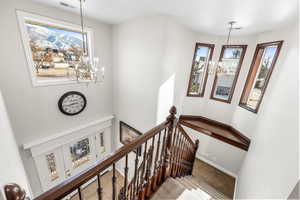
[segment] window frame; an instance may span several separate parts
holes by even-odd
[[[187,97],[204,97],[205,90],[208,77],[208,70],[206,70],[206,72],[203,78],[204,78],[203,85],[203,90],[198,94],[194,95],[189,93],[190,88],[192,83],[192,78],[194,62],[195,62],[196,54],[198,47],[201,46],[210,48],[211,52],[209,56],[209,58],[207,62],[209,63],[212,59],[215,46],[215,44],[203,43],[197,42],[195,46],[193,58],[191,68],[189,79],[189,81],[187,91]],[[210,64],[207,64],[207,68],[209,65]]]
[[[282,40],[278,40],[280,41],[274,41],[270,42],[262,43],[257,44],[255,52],[252,59],[251,66],[248,73],[246,81],[244,85],[243,91],[241,97],[240,96],[239,106],[247,110],[256,114],[257,114],[268,85],[269,83],[270,78],[274,69],[274,67],[276,63],[282,47],[282,45],[284,41]],[[247,92],[247,87],[250,81],[251,81],[251,77],[252,73],[255,69],[255,65],[258,54],[260,49],[266,49],[264,48],[271,46],[275,46],[273,45],[277,45],[277,49],[272,62],[270,66],[270,68],[265,80],[264,87],[263,85],[261,96],[256,107],[256,109],[250,108],[252,107],[247,106],[247,103],[243,102],[243,98],[244,99]],[[257,69],[255,76],[256,78],[257,73],[259,73]],[[248,95],[247,99],[247,101],[249,97]],[[261,57],[260,61],[261,63],[261,59],[262,59]]]
[[[39,78],[36,74],[34,67],[35,65],[33,60],[33,56],[32,51],[30,45],[30,41],[26,26],[27,21],[51,27],[56,27],[65,30],[81,33],[81,26],[76,24],[61,20],[31,13],[19,10],[16,10],[16,14],[18,22],[20,35],[21,36],[21,40],[25,54],[27,63],[26,62],[27,66],[30,76],[33,87],[37,87],[54,85],[73,84],[78,84],[77,80],[72,80],[66,77],[53,78],[44,80]],[[84,31],[86,35],[86,40],[87,50],[91,59],[94,55],[94,33],[92,28],[88,27],[84,27]],[[90,80],[82,81],[83,82],[91,82]]]
[[[229,96],[228,100],[226,100],[214,97],[214,92],[216,88],[217,80],[217,72],[215,72],[214,80],[213,85],[211,92],[210,99],[221,102],[230,104],[232,100],[236,85],[239,75],[241,67],[243,63],[244,58],[247,50],[248,45],[222,45],[222,49],[220,54],[219,61],[221,61],[224,55],[225,49],[228,48],[241,48],[243,49],[242,53],[240,57],[239,64],[238,64],[236,73],[233,82]]]

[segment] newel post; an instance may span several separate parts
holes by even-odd
[[[26,193],[24,189],[23,189],[18,185],[14,183],[10,183],[12,184],[8,184],[4,186],[4,190],[6,197],[7,200],[24,200],[26,196]]]
[[[175,123],[176,116],[177,111],[175,106],[172,106],[169,112],[170,114],[167,118],[167,120],[169,124],[168,128],[168,132],[166,142],[165,154],[163,168],[163,180],[165,180],[169,177],[171,172],[170,170],[171,164],[170,162],[171,152],[172,136]]]

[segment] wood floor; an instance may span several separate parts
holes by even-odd
[[[204,181],[205,182],[213,187],[220,192],[231,198],[233,198],[235,183],[235,178],[234,178],[227,174],[204,162],[200,160],[196,159],[193,171],[193,176],[200,180]]]
[[[206,163],[197,159],[196,158],[193,173],[193,177],[201,182],[201,181],[205,182],[221,193],[228,197],[233,198],[235,182],[234,178],[217,169]],[[104,174],[101,178],[101,182],[103,189],[103,200],[112,200],[112,171],[107,172],[109,173]],[[82,196],[84,200],[98,200],[97,189],[98,186],[96,180],[82,190]],[[117,187],[116,191],[119,192],[124,183],[124,179],[122,175],[116,171],[117,183],[116,185]],[[70,199],[73,200],[80,200],[77,194]]]
[[[112,198],[112,171],[110,171],[102,176],[101,177],[101,185],[103,188],[103,200],[111,200]],[[94,181],[82,190],[82,199],[85,200],[98,200],[97,190],[98,186],[98,185],[97,181]],[[117,195],[123,185],[124,185],[124,179],[122,175],[117,171],[116,172],[117,182],[116,187]],[[69,200],[79,200],[78,194],[74,196]]]

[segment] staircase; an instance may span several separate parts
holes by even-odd
[[[164,199],[173,200],[200,200],[223,199],[231,199],[223,194],[222,194],[212,187],[203,181],[197,179],[196,177],[192,176],[184,176],[186,177],[176,178],[171,178],[167,179],[159,189],[153,196],[151,199],[154,200],[160,200]]]

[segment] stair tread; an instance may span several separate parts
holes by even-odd
[[[199,189],[201,189],[208,193],[213,195],[217,198],[224,199],[231,199],[225,195],[217,190],[213,187],[204,181],[202,180],[200,180],[196,177],[191,177],[191,180],[196,182],[198,185]]]
[[[221,193],[211,186],[205,182],[201,180],[198,180],[197,177],[189,176],[184,176],[186,177],[176,178],[169,178],[159,189],[153,196],[151,199],[158,200],[166,199],[187,200],[185,199],[192,200],[201,200],[222,199],[231,199],[225,195]]]
[[[175,199],[179,197],[183,192],[183,191],[187,189],[185,188],[172,178],[168,178],[165,183],[163,183],[156,193],[153,195],[152,199]]]

